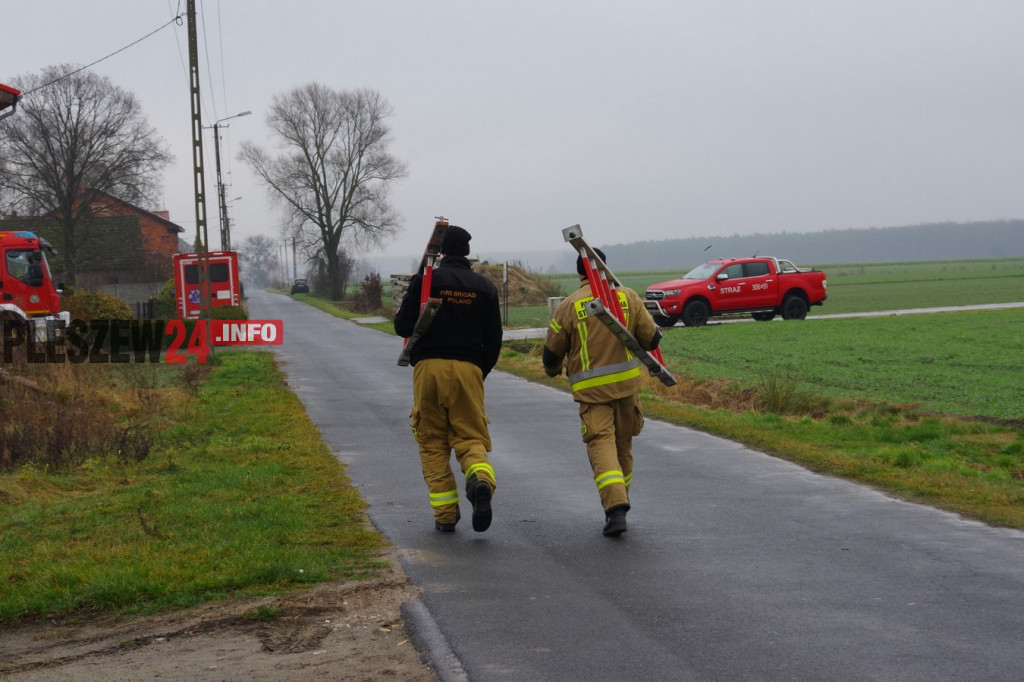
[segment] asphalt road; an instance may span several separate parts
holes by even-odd
[[[412,369],[396,367],[401,340],[327,315],[289,298],[257,291],[248,300],[253,319],[283,319],[285,344],[276,349],[291,385],[370,506],[370,519],[399,549],[405,571],[422,590],[422,601],[408,610],[419,641],[426,646],[443,679],[518,680],[1024,680],[1024,533],[992,528],[926,507],[899,501],[862,486],[819,475],[729,441],[649,419],[637,442],[628,533],[616,540],[601,536],[603,518],[579,433],[577,410],[569,394],[496,372],[485,381],[497,479],[492,528],[484,534],[471,531],[468,501],[457,533],[435,533],[414,442],[408,427]]]

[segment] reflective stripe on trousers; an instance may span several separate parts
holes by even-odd
[[[414,403],[410,418],[412,431],[419,447],[423,477],[427,485],[435,520],[445,523],[454,523],[459,496],[458,487],[450,462],[453,449],[463,474],[474,473],[495,488],[495,475],[487,457],[491,444],[485,410],[482,372],[474,363],[445,359],[424,359],[415,364],[413,379]]]
[[[642,428],[643,420],[637,396],[632,395],[605,403],[580,403],[581,431],[592,469],[595,483],[604,510],[629,503],[629,490],[632,480],[633,468],[632,439]]]

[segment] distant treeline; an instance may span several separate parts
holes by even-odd
[[[786,258],[801,265],[812,264],[1024,257],[1024,219],[965,223],[943,223],[883,228],[850,229],[810,233],[780,233],[673,239],[600,246],[608,252],[609,264],[615,271],[686,269],[708,259],[758,255]],[[572,271],[571,258],[560,269]]]
[[[860,262],[872,263],[902,261],[989,258],[1024,258],[1024,220],[1011,220],[958,223],[951,222],[897,227],[852,229],[807,233],[785,232],[781,233],[687,238],[634,242],[626,244],[593,244],[606,252],[613,272],[661,270],[687,270],[708,259],[761,255],[788,259],[799,265],[817,265]],[[552,274],[575,272],[575,255],[570,247],[556,250],[504,252],[473,252],[473,256],[495,263],[518,261],[534,271]],[[380,259],[372,265],[385,273],[401,273],[413,271],[420,256]]]

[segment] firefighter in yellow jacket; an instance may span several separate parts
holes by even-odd
[[[502,343],[502,325],[497,288],[488,279],[472,271],[468,258],[470,234],[460,226],[448,226],[441,246],[442,260],[433,272],[430,296],[441,299],[441,305],[431,325],[410,350],[410,362],[414,367],[413,383],[414,401],[411,416],[411,427],[419,447],[423,475],[428,487],[436,530],[452,533],[460,519],[458,487],[449,461],[453,450],[465,478],[466,495],[473,507],[472,526],[478,533],[487,530],[492,520],[491,499],[496,486],[495,475],[487,454],[492,449],[484,405],[484,380],[497,362]],[[412,334],[419,314],[422,278],[416,274],[393,322],[397,335],[408,337]]]
[[[582,437],[586,445],[595,483],[605,515],[604,535],[614,537],[627,531],[626,514],[630,510],[629,491],[633,469],[632,438],[641,432],[643,420],[639,399],[642,365],[603,323],[587,314],[585,304],[595,297],[588,282],[582,258],[577,258],[577,270],[582,281],[579,289],[564,300],[555,312],[546,337],[542,360],[545,371],[549,376],[558,376],[565,366],[574,399],[579,405]],[[636,292],[626,287],[619,287],[618,294],[628,328],[644,349],[651,350],[657,347],[661,337],[659,329]],[[594,249],[603,261],[606,257],[600,249]]]

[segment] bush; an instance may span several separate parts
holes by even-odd
[[[242,306],[220,306],[211,309],[211,319],[222,320],[245,320],[249,319],[246,309]]]
[[[155,305],[154,314],[157,319],[163,319],[165,320],[177,318],[178,314],[176,307],[174,278],[171,278],[164,284],[156,298]]]
[[[352,307],[356,312],[367,313],[376,311],[382,309],[382,297],[383,289],[380,274],[375,271],[365,277],[361,283],[359,292],[353,298]]]
[[[779,415],[815,415],[820,416],[826,414],[829,400],[800,388],[798,378],[791,375],[781,375],[770,371],[762,377],[756,387],[757,405],[760,412]]]
[[[96,319],[115,320],[131,320],[135,318],[131,307],[126,303],[111,295],[97,292],[88,292],[80,291],[63,298],[64,307],[70,314],[72,319],[88,322]]]

